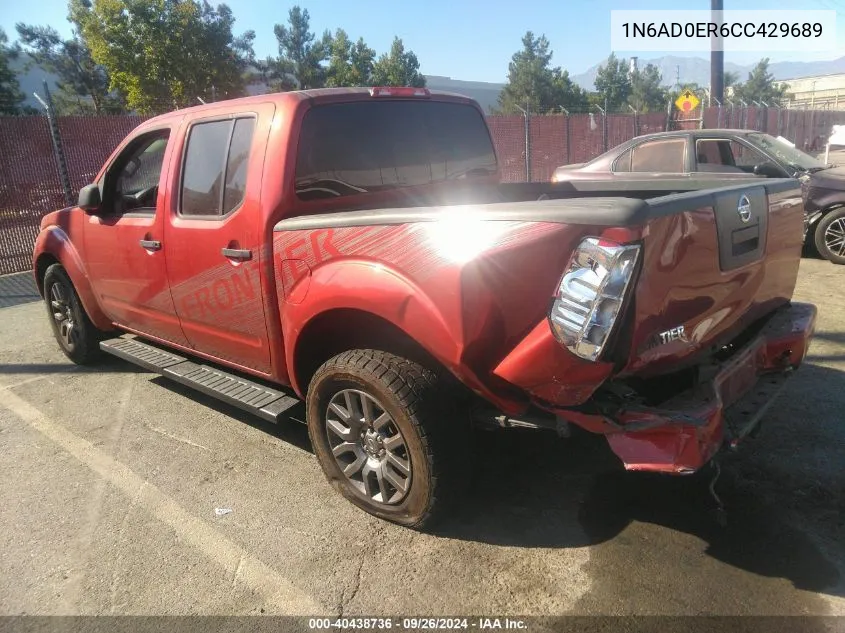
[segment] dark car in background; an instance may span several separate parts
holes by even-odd
[[[801,181],[805,206],[807,239],[813,243],[821,256],[837,264],[845,264],[845,169],[829,165],[799,150],[784,140],[753,130],[729,129],[695,129],[643,135],[630,140],[586,163],[558,167],[553,175],[553,182],[615,181],[636,188],[656,178],[664,182],[676,184],[679,191],[687,190],[686,182],[712,180],[714,186],[751,181],[761,178],[795,177]]]

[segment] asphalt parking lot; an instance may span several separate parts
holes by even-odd
[[[675,478],[624,473],[599,438],[580,434],[566,440],[541,432],[484,433],[478,437],[479,469],[466,505],[434,534],[422,534],[387,524],[358,511],[331,490],[312,455],[304,426],[294,423],[274,427],[114,358],[91,370],[71,366],[52,339],[44,310],[24,284],[6,291],[0,321],[0,614],[493,614],[845,614],[845,269],[820,260],[804,259],[795,299],[819,305],[818,331],[805,366],[792,378],[767,418],[761,434],[727,459],[717,488],[729,510],[727,526],[718,526],[705,477]]]

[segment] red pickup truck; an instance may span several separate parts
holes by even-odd
[[[785,379],[803,361],[814,327],[815,307],[790,302],[799,266],[803,217],[800,188],[795,180],[773,180],[671,195],[671,185],[583,192],[547,183],[500,184],[495,150],[480,107],[468,98],[412,88],[307,90],[246,98],[177,111],[144,122],[113,152],[93,184],[81,189],[78,206],[45,215],[34,251],[34,273],[59,344],[72,361],[87,364],[106,351],[275,422],[304,400],[310,439],[327,479],[349,500],[375,516],[420,528],[462,487],[469,461],[470,430],[475,423],[564,430],[571,423],[603,435],[628,469],[689,474],[753,430]]]

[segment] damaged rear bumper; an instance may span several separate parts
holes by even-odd
[[[560,414],[579,425],[606,433],[611,448],[621,459],[627,469],[675,473],[691,473],[702,467],[725,445],[734,446],[755,429],[791,373],[804,359],[815,327],[816,309],[814,305],[793,303],[777,310],[755,338],[721,364],[702,367],[700,374],[706,377],[696,387],[673,397],[658,407],[619,406],[612,416],[569,412]]]

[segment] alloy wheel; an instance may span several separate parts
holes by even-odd
[[[328,404],[325,423],[330,449],[342,473],[357,490],[376,503],[394,505],[402,501],[410,489],[412,474],[412,466],[408,447],[398,426],[391,416],[375,398],[360,390],[346,389],[335,394]]]
[[[50,293],[50,302],[51,312],[58,329],[59,335],[66,347],[72,347],[76,342],[78,338],[78,329],[76,325],[71,304],[69,299],[70,293],[60,282],[56,282],[51,286]]]
[[[831,253],[840,257],[845,256],[845,218],[839,218],[830,223],[826,229],[824,236],[825,244]]]

